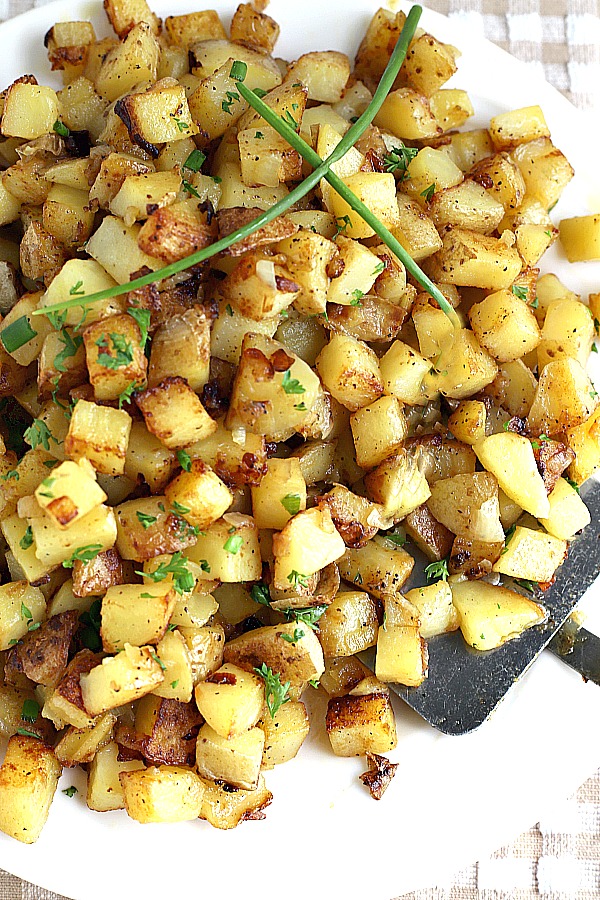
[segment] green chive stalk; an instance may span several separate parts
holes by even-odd
[[[313,189],[327,173],[330,166],[343,157],[372,122],[392,87],[402,64],[422,13],[421,6],[413,6],[409,13],[388,64],[370,103],[326,160],[319,159],[318,165],[310,175],[287,195],[251,222],[211,245],[184,258],[129,282],[82,297],[73,298],[35,310],[32,315],[42,315],[79,307],[84,308],[88,305],[115,297],[168,278],[202,262],[224,251],[237,242],[244,239],[286,211]],[[233,63],[233,69],[238,78],[245,74],[245,65]],[[258,100],[257,95],[250,91],[251,98]],[[271,109],[261,101],[261,108]],[[281,120],[276,116],[278,123],[282,124]]]

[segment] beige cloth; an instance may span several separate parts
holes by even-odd
[[[404,900],[594,900],[600,900],[600,770],[568,801],[557,801],[555,812],[509,846],[499,850],[492,856],[448,878],[445,884],[404,896]],[[432,9],[462,20],[477,31],[543,73],[547,80],[579,106],[600,110],[600,0],[431,0],[426,4]],[[0,871],[0,900],[61,900],[56,895]],[[0,0],[0,21],[42,4],[44,0]]]

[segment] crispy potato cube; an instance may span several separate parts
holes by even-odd
[[[521,358],[537,347],[540,342],[540,332],[535,316],[529,306],[520,299],[508,288],[488,295],[482,302],[474,304],[469,311],[469,319],[472,328],[479,342],[493,357],[502,362],[512,361]]]
[[[112,712],[107,712],[98,717],[91,726],[85,729],[79,729],[69,728],[55,747],[55,753],[62,766],[69,767],[90,763],[98,750],[111,739],[113,727],[118,719]]]
[[[124,152],[111,152],[102,161],[97,175],[89,192],[90,200],[96,201],[100,208],[107,209],[127,178],[154,172],[154,166],[152,162]]]
[[[182,377],[168,377],[158,385],[136,395],[136,403],[143,414],[147,429],[159,438],[164,445],[171,449],[184,448],[212,434],[217,427],[204,408],[198,397]]]
[[[564,189],[575,173],[569,162],[559,149],[555,147],[549,137],[541,137],[520,145],[511,154],[522,174],[528,195],[538,200],[546,210],[551,209],[560,197]]]
[[[566,555],[567,547],[566,541],[547,534],[517,525],[514,533],[507,545],[504,552],[493,566],[493,571],[519,578],[541,583],[550,582],[554,576],[556,570],[562,563]]]
[[[309,731],[309,719],[305,705],[300,701],[289,701],[282,705],[273,717],[266,713],[258,723],[258,727],[264,732],[265,738],[261,768],[270,768],[293,759],[297,754]]]
[[[193,683],[192,666],[190,656],[185,639],[178,630],[173,631],[168,630],[156,647],[156,654],[164,666],[164,681],[154,689],[153,693],[160,697],[177,700],[187,704],[191,701],[193,689]]]
[[[263,663],[275,673],[280,675],[282,685],[289,681],[292,688],[303,688],[308,681],[319,679],[324,669],[323,651],[317,637],[312,629],[302,629],[302,637],[297,633],[298,629],[297,623],[291,622],[255,629],[229,641],[225,646],[224,657],[226,662],[252,672]],[[287,639],[282,639],[281,634],[287,634]]]
[[[451,551],[454,537],[450,531],[435,519],[428,509],[427,505],[423,504],[407,516],[404,523],[407,535],[430,561],[439,561],[448,556]]]
[[[439,150],[429,147],[425,147],[411,160],[407,167],[406,172],[409,179],[403,189],[421,205],[426,203],[424,192],[433,184],[436,192],[443,191],[459,184],[463,181],[463,175],[460,169],[451,159],[448,155]]]
[[[176,596],[172,583],[163,582],[151,585],[123,585],[110,587],[106,593],[102,602],[102,619],[101,634],[104,651],[114,653],[124,649],[125,644],[140,646],[147,644],[155,644],[164,637],[176,600]]]
[[[422,638],[426,639],[434,636],[456,630],[459,626],[459,619],[453,603],[452,591],[447,581],[441,580],[431,584],[410,590],[404,596],[417,610],[420,622],[419,630]]]
[[[566,357],[549,362],[540,373],[536,393],[528,415],[529,427],[534,434],[545,433],[549,436],[580,425],[590,417],[597,407],[596,393],[591,382],[581,364],[574,359]]]
[[[222,665],[225,639],[224,630],[220,624],[213,624],[200,627],[181,628],[180,632],[184,638],[190,657],[192,668],[192,679],[194,684],[203,680]]]
[[[0,180],[0,225],[6,225],[18,219],[21,206],[21,201],[7,190],[2,180]]]
[[[495,146],[501,150],[542,137],[550,137],[550,132],[542,110],[539,106],[530,106],[496,115],[490,121],[490,133]]]
[[[56,239],[69,250],[80,248],[91,235],[94,223],[94,212],[89,203],[89,195],[87,190],[81,190],[62,184],[53,184],[44,203],[43,210],[42,224],[46,232]]]
[[[539,521],[552,536],[565,540],[571,540],[576,534],[590,523],[591,519],[588,508],[577,492],[566,479],[560,477],[549,497],[550,510],[548,517],[540,517]]]
[[[206,820],[216,828],[225,830],[233,828],[246,819],[257,819],[264,818],[264,809],[271,803],[273,796],[265,787],[263,775],[259,775],[258,784],[255,790],[236,789],[232,791],[229,785],[206,780],[202,780],[205,789],[201,814],[201,818]]]
[[[282,591],[306,582],[307,577],[319,571],[342,556],[345,550],[344,541],[334,526],[329,508],[315,509],[301,511],[292,518],[279,533],[273,536],[273,553],[275,559],[273,585]]]
[[[377,217],[386,227],[391,228],[399,224],[398,204],[396,198],[396,183],[392,173],[382,172],[358,172],[343,178],[345,184]],[[376,232],[337,192],[333,191],[330,198],[331,211],[338,222],[344,226],[344,234],[349,238],[360,239],[372,237]]]
[[[122,410],[102,406],[80,399],[73,410],[65,442],[65,453],[74,460],[85,458],[90,461],[98,472],[110,475],[123,474],[132,420],[128,413]]]
[[[420,631],[420,619],[415,608],[404,597],[388,595],[384,601],[384,619],[378,634],[375,670],[376,677],[382,681],[398,683],[410,686],[417,686],[423,682],[427,674],[427,648]]]
[[[366,679],[372,676],[372,671],[355,656],[332,658],[326,660],[325,669],[318,685],[330,696],[342,696],[349,693],[358,685]]]
[[[472,445],[481,440],[485,437],[485,428],[487,416],[485,405],[482,401],[472,400],[463,400],[449,418],[448,425],[450,432],[461,442]]]
[[[475,163],[470,174],[474,181],[480,184],[487,190],[489,194],[501,204],[507,212],[518,209],[524,198],[526,187],[523,177],[518,167],[508,154],[504,152],[495,154],[489,153]]]
[[[393,546],[383,538],[376,537],[361,548],[346,548],[344,555],[338,562],[341,577],[348,582],[368,592],[373,596],[384,599],[387,594],[399,592],[409,577],[415,561],[404,549]]]
[[[353,655],[376,644],[378,628],[377,611],[373,599],[366,593],[358,591],[340,591],[319,620],[319,638],[325,657],[337,657]]]
[[[135,483],[140,475],[148,485],[152,493],[161,493],[179,465],[175,451],[167,449],[157,437],[149,432],[143,421],[136,420],[132,424],[124,466],[124,473]]]
[[[86,249],[88,254],[94,259],[119,283],[129,282],[132,274],[146,267],[153,271],[161,266],[160,260],[143,251],[138,245],[138,238],[140,234],[140,225],[127,226],[122,220],[112,216],[106,216],[89,240]]]
[[[322,235],[307,231],[301,231],[294,236],[284,239],[277,244],[277,250],[286,255],[286,266],[293,281],[300,287],[300,291],[294,300],[294,307],[305,316],[321,313],[326,309],[327,295],[330,280],[326,270],[335,254],[335,244]]]
[[[225,663],[218,670],[196,685],[194,693],[196,703],[201,714],[213,731],[225,739],[241,736],[255,725],[262,713],[264,701],[264,683],[261,678],[229,663]]]
[[[530,440],[512,432],[501,432],[485,438],[473,446],[477,456],[484,468],[495,476],[501,489],[523,509],[538,517],[547,517],[550,508],[545,486],[539,471]]]
[[[468,118],[474,115],[474,107],[466,91],[458,89],[441,89],[434,92],[429,98],[431,112],[444,132],[447,133],[465,124]],[[463,140],[461,150],[463,154],[468,151]],[[476,153],[478,148],[471,146],[470,151]],[[459,163],[458,153],[455,162]]]
[[[419,354],[408,345],[399,340],[393,342],[380,362],[380,371],[385,392],[395,397],[402,402],[414,405],[426,405],[428,399],[422,387],[423,380],[432,367],[430,361]]]
[[[383,693],[373,693],[362,696],[353,696],[349,695],[331,698],[328,703],[326,722],[327,732],[334,755],[343,757],[361,756],[368,752],[384,754],[395,748],[397,744],[395,717],[389,696]]]
[[[109,209],[113,214],[122,218],[130,225],[133,221],[145,219],[157,209],[170,205],[174,202],[181,187],[181,177],[177,171],[170,172],[158,172],[127,176],[116,195],[110,200]]]
[[[0,528],[10,551],[21,571],[15,574],[23,574],[30,583],[45,583],[48,576],[54,567],[37,559],[35,540],[30,542],[34,535],[29,530],[29,525],[27,519],[19,517],[16,513],[12,515],[5,515],[0,522]]]
[[[207,143],[223,136],[230,126],[234,124],[247,109],[248,105],[236,89],[237,83],[230,75],[233,60],[228,59],[219,68],[202,81],[188,99],[190,113],[194,123],[198,125],[202,140]],[[252,90],[258,87],[267,90],[280,83],[280,75],[273,72],[267,65],[267,57],[260,57],[260,61],[248,66],[245,83]],[[238,46],[232,53],[233,58],[243,61],[247,54],[259,55],[248,49]]]
[[[104,0],[104,8],[111,25],[118,36],[122,39],[126,37],[134,26],[142,22],[150,26],[154,34],[159,34],[161,29],[161,21],[150,9],[146,0]]]
[[[433,258],[430,269],[430,275],[434,280],[461,286],[479,287],[494,291],[509,287],[520,273],[522,263],[516,248],[507,246],[501,239],[481,234],[462,228],[453,228],[442,237],[443,245]]]
[[[182,471],[165,487],[165,496],[172,508],[181,513],[184,518],[193,525],[202,530],[207,528],[224,514],[233,502],[233,496],[227,487],[213,471],[199,459],[191,460],[190,471]]]
[[[213,730],[209,724],[204,724],[198,733],[197,745],[196,766],[201,777],[216,781],[223,781],[238,788],[253,790],[257,788],[266,734],[259,728],[255,727],[226,739]]]
[[[67,528],[106,500],[107,496],[97,482],[95,471],[87,459],[83,458],[77,463],[66,460],[51,471],[36,489],[35,496],[39,505],[59,528]]]
[[[243,315],[235,308],[231,304],[221,305],[219,314],[212,324],[211,337],[211,352],[212,356],[235,365],[240,361],[244,339],[249,332],[260,333],[272,339],[277,331],[279,321],[277,317],[270,317],[257,321]]]
[[[336,51],[314,51],[303,55],[289,66],[286,76],[286,81],[293,82],[302,82],[308,89],[308,99],[328,103],[338,102],[341,98],[350,74],[350,61],[346,55]]]
[[[238,132],[238,138],[242,179],[246,185],[263,185],[276,187],[282,182],[300,180],[302,165],[299,153],[290,147],[289,143],[270,126],[263,126],[262,132],[252,128]]]
[[[504,216],[504,207],[480,184],[471,180],[466,180],[457,185],[435,193],[429,207],[429,213],[438,228],[449,226],[459,227],[485,234],[489,234],[497,229]]]
[[[241,3],[237,8],[232,18],[230,29],[231,40],[251,46],[260,51],[268,54],[272,53],[280,31],[279,25],[269,16],[255,8],[249,3]]]
[[[136,700],[150,692],[164,680],[163,672],[152,647],[135,647],[125,643],[124,650],[117,655],[106,657],[101,664],[94,667],[86,674],[82,674],[80,680],[82,697],[85,710],[90,716],[96,716],[106,711]]]
[[[391,518],[387,517],[382,507],[366,498],[354,493],[340,484],[336,484],[333,488],[319,498],[317,506],[329,508],[334,524],[347,546],[356,547],[363,546],[376,534],[378,530],[390,527],[393,523]]]
[[[50,719],[57,728],[61,729],[68,725],[81,729],[89,727],[93,724],[93,718],[86,712],[83,703],[80,681],[81,676],[88,673],[101,662],[101,656],[85,648],[74,656],[54,690],[46,700],[43,707],[42,713],[44,717]]]
[[[59,105],[56,93],[52,88],[42,85],[16,82],[9,87],[4,100],[0,131],[5,137],[15,137],[31,140],[52,132],[54,124],[59,116]]]
[[[187,50],[192,44],[198,41],[226,39],[227,34],[216,10],[202,10],[183,15],[167,16],[164,22],[165,30],[171,44],[179,47],[183,47]]]
[[[121,558],[139,561],[151,560],[162,554],[173,554],[195,543],[195,532],[175,511],[168,508],[166,497],[159,495],[155,496],[126,501],[116,508],[117,535],[116,546]]]
[[[133,142],[148,150],[158,144],[183,140],[199,132],[192,119],[184,87],[179,84],[166,84],[162,81],[144,92],[131,94],[117,101],[114,111],[124,123]],[[150,155],[156,155],[153,148]],[[116,208],[113,212],[120,214]]]
[[[72,591],[75,598],[103,595],[108,588],[114,585],[121,584],[125,582],[122,560],[114,548],[100,553],[93,559],[87,562],[76,560],[73,567]]]
[[[25,581],[13,581],[0,586],[0,650],[7,650],[24,637],[28,632],[29,625],[36,625],[43,619],[46,609],[46,602],[44,596],[39,588],[31,586]]]
[[[120,772],[128,772],[141,770],[145,768],[142,760],[119,760],[119,747],[115,742],[111,742],[98,749],[89,766],[86,801],[88,808],[101,812],[125,808],[123,793],[119,778]]]
[[[258,580],[261,576],[262,564],[257,529],[252,517],[237,514],[227,514],[227,520],[223,518],[212,523],[208,529],[199,535],[195,545],[188,552],[189,559],[201,566],[205,579],[213,579],[225,582],[238,582]]]
[[[412,454],[402,447],[396,454],[386,459],[365,476],[365,487],[370,498],[383,506],[383,514],[397,522],[419,507],[431,497],[431,491],[419,464],[419,454]]]
[[[295,514],[306,509],[307,491],[299,460],[295,458],[282,459],[274,458],[267,461],[267,469],[259,485],[251,487],[253,517],[258,528],[282,529]]]
[[[154,82],[156,78],[160,49],[152,28],[146,21],[140,21],[132,26],[122,42],[108,51],[101,64],[95,80],[95,88],[100,95],[111,102],[125,94],[136,85],[148,81]]]
[[[59,527],[48,515],[38,516],[29,520],[38,559],[46,565],[55,566],[70,560],[76,551],[90,549],[95,553],[110,549],[114,545],[117,535],[117,527],[113,509],[104,505],[97,505],[92,511],[72,522],[68,528]]]
[[[202,782],[196,773],[187,767],[163,765],[142,770],[124,771],[119,774],[125,808],[130,817],[143,824],[158,822],[179,822],[197,819],[201,813],[204,790]]]
[[[210,374],[211,339],[211,323],[202,307],[195,307],[170,316],[157,330],[153,335],[148,376],[149,387],[153,387],[160,383],[164,378],[177,375],[184,378],[192,390],[199,392],[209,380]]]
[[[327,293],[327,302],[350,306],[364,295],[369,293],[382,271],[381,261],[373,252],[357,241],[340,234],[336,239],[335,243],[338,253],[340,273],[332,278]]]
[[[572,262],[600,259],[600,215],[589,215],[587,216],[573,217],[561,220],[559,227],[560,239],[568,260]]]
[[[37,841],[46,822],[62,769],[52,749],[38,739],[19,735],[10,738],[4,760],[0,769],[0,831],[26,844],[31,844]]]
[[[378,399],[383,392],[384,388],[379,368],[379,362],[374,352],[363,342],[345,334],[334,334],[317,358],[316,366],[324,385],[336,400],[353,412]]]
[[[546,614],[542,607],[523,595],[499,586],[480,581],[466,581],[452,584],[453,602],[458,613],[461,631],[466,642],[477,650],[490,650],[516,637],[526,629],[544,621]]]
[[[291,304],[300,292],[300,287],[291,279],[290,274],[285,267],[266,257],[259,249],[245,254],[220,286],[225,298],[233,303],[241,314],[257,321],[277,315]]]
[[[394,396],[384,396],[373,403],[358,410],[351,415],[350,424],[355,444],[357,464],[365,469],[373,468],[400,449],[408,433],[408,425],[400,401]]]
[[[373,121],[376,126],[402,139],[411,141],[432,139],[442,133],[442,129],[436,120],[430,108],[427,98],[411,88],[406,87],[390,92]]]
[[[500,541],[504,540],[504,532],[500,523],[498,497],[498,484],[495,476],[487,472],[467,473],[436,481],[431,487],[431,495],[428,501],[429,510],[439,521],[455,534],[470,539],[488,542]]]
[[[266,450],[265,441],[262,436],[246,432],[244,440],[237,434],[234,442],[232,432],[224,428],[223,421],[218,420],[217,429],[211,436],[191,446],[188,450],[190,456],[201,458],[204,463],[209,465],[230,488],[239,487],[246,484],[253,485],[259,484],[266,471]]]
[[[582,484],[600,465],[600,407],[599,405],[589,418],[580,425],[567,429],[565,439],[568,445],[575,453],[575,459],[569,467],[568,476],[578,484]]]

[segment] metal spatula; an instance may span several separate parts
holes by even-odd
[[[443,733],[457,735],[468,733],[482,724],[545,648],[549,648],[588,679],[597,680],[600,674],[600,639],[584,629],[576,629],[567,621],[575,606],[600,573],[600,483],[594,482],[583,496],[593,518],[590,524],[571,544],[568,558],[558,570],[555,583],[538,599],[548,612],[547,621],[522,633],[519,637],[494,650],[479,652],[467,646],[459,631],[429,639],[429,673],[423,684],[414,688],[390,684],[391,688],[428,722]],[[362,658],[370,665],[374,665],[374,651],[367,651]]]

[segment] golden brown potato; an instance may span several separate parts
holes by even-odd
[[[10,738],[6,754],[0,770],[0,830],[23,843],[31,844],[36,842],[46,822],[62,769],[52,749],[36,738],[18,735]]]

